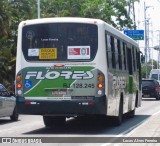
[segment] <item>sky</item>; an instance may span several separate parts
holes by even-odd
[[[144,12],[146,14],[146,18],[149,19],[149,46],[151,50],[150,53],[151,59],[154,58],[152,59],[158,60],[158,51],[155,50],[151,47],[155,46],[160,45],[160,0],[140,0],[140,2],[135,4],[135,9],[136,17],[137,29],[140,30],[145,30],[144,16]],[[142,40],[140,41],[138,41],[141,51],[144,53],[145,42]],[[145,3],[146,8],[144,11],[144,4]]]

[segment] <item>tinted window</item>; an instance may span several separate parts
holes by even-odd
[[[8,92],[4,86],[0,84],[0,96],[9,96],[9,93]]]
[[[124,63],[123,61],[124,65],[124,69],[126,70],[126,45],[123,41],[123,53]]]
[[[107,64],[109,69],[110,67],[110,63],[108,62],[110,62],[109,58],[110,52],[110,41],[108,39],[109,37],[106,31],[105,32],[105,38],[106,46],[106,50]]]
[[[98,46],[98,29],[96,25],[92,24],[69,23],[68,23],[50,23],[46,24],[41,24],[24,26],[22,32],[22,49],[25,59],[29,61],[42,61],[46,60],[51,61],[69,61],[73,61],[71,60],[78,61],[88,61],[93,60],[96,54]]]
[[[121,53],[122,47],[121,49],[121,44],[120,40],[117,40],[117,44],[118,52],[118,57],[119,69],[122,69],[122,58]]]
[[[133,64],[133,68],[135,72],[136,70],[136,66],[135,53],[135,49],[136,48],[132,47],[132,52]]]
[[[2,92],[6,91],[5,87],[4,86],[0,84],[0,92]]]
[[[112,56],[112,68],[116,68],[115,54],[115,42],[113,41],[115,41],[113,36],[111,36],[110,39],[111,43],[110,41],[111,46]]]
[[[133,74],[133,65],[132,54],[131,49],[127,47],[127,62],[128,66],[129,74]]]
[[[147,81],[142,81],[142,87],[147,86],[154,86],[155,84],[156,83],[152,80],[145,80]]]

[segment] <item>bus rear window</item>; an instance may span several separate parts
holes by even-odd
[[[41,24],[24,26],[22,32],[22,49],[25,59],[29,61],[82,61],[89,61],[93,60],[97,52],[98,44],[98,30],[97,26],[93,24],[71,23],[44,23],[46,24]]]

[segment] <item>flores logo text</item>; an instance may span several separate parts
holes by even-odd
[[[60,72],[54,71],[48,72],[44,74],[43,73],[42,71],[31,71],[27,72],[25,79],[31,79],[29,78],[34,77],[39,80],[48,79],[55,79],[60,77],[64,77],[64,79],[89,79],[93,78],[93,75],[91,71],[72,71],[74,72],[70,71],[64,71]]]

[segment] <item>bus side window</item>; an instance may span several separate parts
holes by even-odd
[[[132,51],[133,63],[133,71],[136,71],[136,66],[135,53],[135,49],[136,48],[132,47]]]
[[[124,70],[126,70],[126,45],[123,41],[123,60]]]
[[[110,35],[107,34],[107,52],[108,56],[106,57],[108,57],[107,61],[109,61],[107,63],[109,68],[112,68],[112,57],[111,44],[111,40]]]
[[[137,70],[139,70],[140,59],[139,58],[139,54],[136,48],[136,60]]]
[[[118,71],[119,69],[119,63],[118,50],[118,40],[114,38],[114,42],[115,50],[115,67]]]
[[[133,75],[133,61],[131,48],[128,48],[127,46],[127,58],[128,70],[130,75]]]
[[[112,36],[110,36],[111,40],[110,38],[111,43],[111,47],[112,55],[112,68],[115,69],[116,68],[115,55],[115,48],[114,37]]]
[[[121,49],[121,42],[118,38],[117,42],[118,54],[118,59],[119,69],[122,70],[122,62]]]
[[[108,69],[110,67],[109,56],[110,46],[109,48],[110,44],[109,42],[111,41],[108,41],[108,35],[106,31],[105,32],[105,38],[106,52],[106,58]]]

